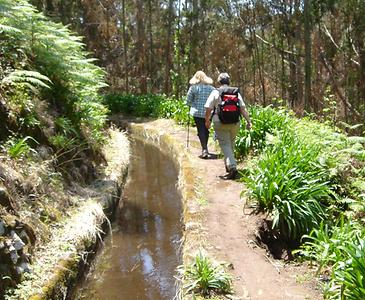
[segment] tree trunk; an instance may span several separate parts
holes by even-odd
[[[125,0],[122,0],[122,28],[123,42],[123,46],[124,66],[124,70],[125,86],[125,90],[128,94],[129,92],[129,83],[128,64],[128,49],[126,31],[126,15]]]
[[[137,20],[137,46],[138,68],[138,72],[137,76],[139,76],[140,87],[140,91],[143,95],[147,93],[147,87],[146,68],[146,64],[145,57],[146,59],[145,38],[144,20],[143,7],[143,0],[136,0],[137,8],[136,14]]]
[[[174,17],[173,14],[174,14],[173,9],[173,0],[169,0],[168,17],[167,38],[166,47],[165,58],[166,56],[165,75],[165,85],[164,90],[167,95],[170,95],[171,80],[170,78],[171,76],[170,71],[172,68],[172,55],[171,51],[172,47],[172,34]]]
[[[153,71],[154,69],[154,53],[152,25],[152,20],[153,16],[152,11],[152,5],[151,0],[148,0],[148,26],[149,46],[148,65],[148,75],[149,79],[151,82],[152,87],[154,87],[155,84],[153,80],[155,76]]]
[[[305,55],[305,81],[304,86],[305,84],[304,97],[304,107],[305,111],[310,112],[311,106],[311,74],[312,70],[311,59],[312,59],[311,54],[311,19],[310,15],[311,11],[311,0],[304,0],[304,33]]]

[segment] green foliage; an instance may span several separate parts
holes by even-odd
[[[252,171],[251,175],[245,178],[252,195],[257,199],[260,209],[270,212],[273,218],[273,227],[280,229],[283,235],[289,238],[298,239],[304,234],[307,233],[321,221],[326,216],[325,211],[322,203],[330,197],[332,193],[329,184],[325,168],[320,164],[319,159],[320,147],[302,143],[290,130],[271,137],[270,144],[258,160],[256,168]]]
[[[353,244],[356,240],[359,237],[364,233],[358,223],[350,221],[346,221],[343,216],[337,224],[331,224],[323,222],[320,224],[319,228],[313,229],[311,233],[303,236],[304,243],[299,250],[294,252],[300,255],[307,260],[315,261],[318,265],[317,274],[321,273],[322,267],[331,266],[346,259],[346,254],[340,246]]]
[[[14,137],[8,140],[5,147],[7,151],[7,152],[11,158],[18,158],[26,156],[32,149],[28,143],[29,140],[35,142],[33,143],[37,143],[37,141],[28,135],[27,137],[23,138],[18,138]]]
[[[199,294],[203,296],[210,296],[216,294],[226,294],[231,293],[231,284],[232,284],[230,275],[225,272],[221,265],[215,264],[209,260],[207,256],[200,252],[195,256],[195,260],[192,264],[185,267],[179,268],[180,279],[184,282],[183,288],[186,294]]]
[[[357,239],[356,243],[344,246],[345,245],[339,246],[347,255],[350,258],[344,262],[338,264],[335,269],[335,281],[339,287],[341,285],[341,298],[350,300],[365,299],[365,244],[364,236]],[[338,289],[334,293],[330,294],[330,299],[338,299],[339,296]]]
[[[4,78],[3,78],[1,82],[2,84],[19,85],[19,84],[24,85],[33,91],[36,92],[38,91],[38,87],[48,88],[49,89],[50,88],[49,84],[53,82],[47,77],[35,71],[19,70],[15,70],[8,75]]]
[[[58,149],[67,149],[74,145],[75,142],[72,138],[71,140],[66,136],[61,134],[57,134],[49,138],[49,140],[51,144],[52,145]]]
[[[55,111],[59,116],[71,120],[70,125],[74,128],[68,131],[69,135],[86,138],[91,146],[97,146],[103,139],[102,129],[106,121],[107,110],[102,103],[102,99],[98,93],[100,89],[106,86],[104,79],[104,71],[92,63],[96,60],[88,58],[88,54],[84,49],[81,37],[74,36],[67,27],[50,21],[24,0],[0,0],[0,8],[2,12],[0,16],[1,27],[0,52],[4,53],[4,57],[0,59],[0,70],[4,70],[0,75],[1,86],[7,98],[12,99],[17,98],[16,103],[34,102],[35,98],[48,99],[53,115]],[[39,119],[42,117],[35,114],[36,110],[27,110],[32,112],[34,117]],[[10,102],[8,109],[13,110]],[[17,116],[21,110],[15,111]],[[62,128],[60,134],[64,134]]]
[[[266,135],[274,133],[276,131],[285,131],[290,127],[291,121],[290,115],[288,111],[284,109],[275,109],[270,106],[264,108],[257,106],[251,106],[248,108],[253,127],[251,130],[247,130],[243,119],[241,123],[240,130],[236,139],[235,148],[236,152],[238,156],[244,156],[248,154],[251,149],[254,149],[256,151],[261,151],[265,147],[266,143]]]
[[[324,120],[325,123],[331,126],[335,126],[337,121],[337,114],[336,116],[337,110],[337,102],[333,94],[332,95],[331,87],[327,87],[325,91],[325,93],[323,97],[323,103],[322,116]]]
[[[297,253],[305,259],[313,260],[318,263],[318,267],[317,274],[319,274],[323,268],[332,268],[329,281],[325,289],[325,299],[363,299],[365,295],[365,274],[365,250],[364,246],[365,230],[358,222],[347,221],[343,218],[335,225],[331,225],[322,223],[320,227],[312,231],[310,235],[303,237],[306,242]]]
[[[363,226],[365,185],[364,159],[365,154],[363,137],[348,137],[334,126],[336,119],[334,102],[329,90],[325,102],[329,109],[324,111],[325,122],[321,123],[309,118],[297,119],[280,109],[253,107],[251,111],[253,122],[253,131],[258,132],[252,142],[253,133],[241,129],[237,141],[240,153],[245,154],[251,149],[261,154],[250,165],[244,179],[248,186],[250,195],[256,200],[260,209],[268,212],[273,222],[273,227],[279,230],[284,237],[298,240],[302,237],[303,245],[296,253],[304,259],[316,262],[318,266],[317,274],[325,270],[330,272],[330,278],[325,290],[325,299],[364,299],[364,288],[365,260],[364,245],[365,231]],[[340,222],[335,221],[340,215]]]
[[[189,121],[192,121],[190,116],[188,106],[181,100],[167,97],[163,95],[157,95],[151,94],[136,96],[138,95],[126,94],[110,94],[105,97],[105,102],[112,113],[123,113],[137,117],[170,118],[175,120],[179,124],[186,125]]]

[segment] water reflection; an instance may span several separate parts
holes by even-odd
[[[147,299],[151,300],[168,299],[173,299],[175,292],[175,282],[174,278],[176,266],[180,264],[179,242],[181,238],[181,225],[180,220],[182,211],[180,197],[176,189],[177,171],[172,161],[155,147],[136,141],[132,150],[133,156],[128,180],[123,196],[124,204],[119,213],[114,229],[112,241],[108,238],[105,246],[97,261],[95,269],[90,275],[82,290],[80,299],[101,299],[106,300],[111,299]]]

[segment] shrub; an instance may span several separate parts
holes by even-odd
[[[7,147],[7,151],[10,157],[13,158],[19,158],[24,156],[28,154],[32,149],[28,143],[27,140],[33,141],[33,143],[37,143],[37,141],[28,135],[27,137],[23,138],[18,138],[14,137],[8,140],[7,144],[6,142]]]
[[[284,109],[275,109],[270,106],[265,107],[255,106],[248,107],[253,126],[251,130],[247,130],[245,124],[245,120],[241,120],[241,124],[239,132],[236,139],[235,150],[238,156],[244,156],[248,154],[250,150],[260,151],[263,150],[266,145],[266,135],[271,134],[277,131],[286,131],[290,126],[292,119],[288,111]]]
[[[319,263],[317,274],[319,274],[324,267],[332,269],[329,280],[325,289],[325,299],[363,299],[365,295],[365,246],[364,242],[365,234],[364,228],[358,223],[351,221],[347,221],[342,217],[338,223],[332,226],[328,224],[322,223],[320,227],[314,230],[308,235],[303,237],[305,242],[301,249],[296,252],[305,259],[313,260]]]
[[[136,96],[138,95],[126,94],[110,94],[105,96],[104,101],[112,113],[123,113],[137,117],[171,118],[175,120],[178,124],[185,125],[190,121],[192,124],[192,120],[189,114],[188,106],[180,99],[169,98],[163,95],[157,95],[151,94]]]
[[[65,117],[71,120],[70,124],[73,128],[72,139],[75,135],[88,141],[91,146],[99,146],[104,137],[101,131],[105,123],[107,110],[101,103],[101,98],[98,93],[100,89],[106,86],[104,79],[105,72],[99,67],[93,64],[94,59],[88,58],[88,54],[84,49],[81,37],[74,36],[67,27],[50,21],[25,0],[1,0],[0,30],[2,38],[0,40],[0,52],[4,55],[0,59],[0,70],[4,70],[0,75],[1,89],[7,99],[13,101],[6,101],[7,108],[19,116],[26,115],[30,112],[36,120],[31,120],[32,124],[38,124],[46,113],[34,109],[34,103],[36,99],[47,99],[53,116]]]
[[[271,213],[273,220],[273,227],[280,229],[283,235],[289,238],[298,239],[304,234],[309,232],[312,228],[317,226],[326,215],[324,207],[324,201],[329,199],[333,193],[329,185],[328,177],[325,166],[321,165],[319,158],[320,147],[316,145],[310,145],[302,143],[291,131],[286,131],[275,136],[271,136],[271,140],[265,151],[258,160],[257,165],[251,172],[251,175],[244,177],[252,195],[258,202],[259,208],[263,210]]]
[[[209,260],[206,256],[200,252],[200,253],[196,255],[193,263],[185,268],[181,267],[179,269],[180,278],[184,283],[183,290],[188,294],[200,294],[204,296],[209,296],[213,294],[224,294],[231,293],[231,278],[224,270],[221,265],[215,264]]]

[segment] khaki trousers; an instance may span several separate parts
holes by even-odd
[[[234,168],[236,168],[237,164],[234,154],[235,139],[237,134],[239,130],[239,122],[234,124],[223,124],[219,121],[214,121],[213,124],[220,147],[224,155],[224,159],[225,165],[228,171]]]

